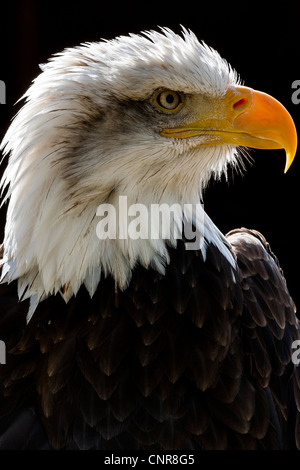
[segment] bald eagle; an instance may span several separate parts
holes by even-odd
[[[300,337],[295,308],[277,260],[265,238],[256,231],[242,228],[223,235],[203,209],[203,192],[212,178],[219,179],[229,167],[238,168],[248,148],[286,149],[286,171],[296,154],[297,138],[292,118],[281,104],[267,94],[242,86],[237,74],[221,56],[184,27],[180,35],[166,28],[70,48],[50,58],[24,96],[25,102],[11,124],[3,140],[2,151],[10,157],[2,180],[3,201],[8,203],[2,254],[0,337],[6,347],[6,362],[0,366],[0,448],[5,449],[197,449],[282,449],[299,447],[300,376],[293,359],[293,345]],[[152,208],[158,208],[158,218],[152,217]]]

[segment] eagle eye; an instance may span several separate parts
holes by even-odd
[[[156,95],[154,100],[156,105],[157,105],[161,108],[168,111],[175,111],[179,108],[182,103],[181,95],[178,92],[170,90],[165,90],[160,92]]]

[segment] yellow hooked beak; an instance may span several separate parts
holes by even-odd
[[[204,136],[203,141],[196,146],[201,146],[229,144],[240,146],[244,146],[261,149],[279,149],[284,148],[286,152],[286,158],[285,173],[289,168],[295,156],[297,145],[297,135],[294,123],[290,115],[281,103],[267,94],[242,86],[230,86],[223,98],[206,98],[194,103],[193,115],[197,117],[195,121],[176,128],[166,128],[161,131],[162,136],[179,139],[197,136]]]

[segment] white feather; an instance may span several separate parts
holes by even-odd
[[[175,244],[175,240],[100,240],[96,235],[97,220],[96,213],[99,204],[107,203],[116,204],[120,195],[128,195],[128,204],[142,203],[148,207],[152,204],[200,204],[202,192],[212,175],[217,178],[226,171],[228,163],[235,164],[236,150],[231,146],[196,148],[187,142],[163,138],[158,134],[159,116],[155,118],[148,101],[157,89],[165,87],[188,93],[201,93],[216,97],[223,96],[229,85],[237,83],[236,74],[217,52],[198,42],[194,34],[184,30],[181,37],[166,28],[160,32],[152,32],[88,44],[66,50],[49,60],[24,96],[26,102],[16,116],[2,142],[2,150],[9,155],[9,162],[2,180],[2,187],[8,189],[4,201],[9,201],[5,231],[2,283],[18,279],[20,299],[31,297],[30,317],[41,300],[59,291],[66,301],[84,284],[92,297],[102,276],[112,275],[122,290],[129,284],[132,269],[138,263],[146,267],[151,266],[163,273],[168,259],[167,244]],[[233,265],[234,261],[225,239],[206,215],[198,224],[204,224],[205,241],[214,243]],[[205,256],[205,243],[201,248]]]

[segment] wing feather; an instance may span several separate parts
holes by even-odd
[[[4,309],[0,319],[1,335],[8,345],[8,362],[1,370],[0,427],[9,421],[7,430],[1,428],[5,444],[12,438],[10,416],[18,423],[18,410],[21,417],[25,406],[41,412],[41,421],[53,446],[57,448],[80,449],[117,449],[122,448],[171,449],[272,449],[293,447],[293,441],[300,445],[299,429],[300,389],[299,371],[291,361],[291,344],[299,335],[294,305],[288,293],[285,280],[276,259],[262,236],[256,232],[244,229],[228,233],[227,238],[237,262],[237,271],[232,276],[232,266],[213,244],[208,245],[205,263],[198,252],[188,251],[179,243],[177,249],[170,249],[170,261],[165,276],[138,266],[133,273],[132,282],[124,292],[116,291],[112,278],[103,279],[93,298],[83,288],[66,305],[60,297],[51,297],[43,302],[27,326],[26,321],[27,302],[18,303],[16,283],[0,286]]]
[[[299,403],[297,403],[299,394],[298,371],[292,361],[292,341],[299,339],[299,326],[296,314],[296,308],[290,296],[284,276],[277,259],[263,236],[259,232],[242,228],[229,232],[227,238],[234,250],[241,273],[245,303],[242,319],[244,356],[249,359],[246,364],[252,376],[257,382],[262,390],[266,391],[273,422],[277,421],[277,430],[284,426],[290,428],[288,421],[294,413],[299,422]],[[296,428],[289,437],[289,442],[282,445],[292,445],[292,441],[299,442],[298,432]],[[283,416],[285,424],[281,423]]]

